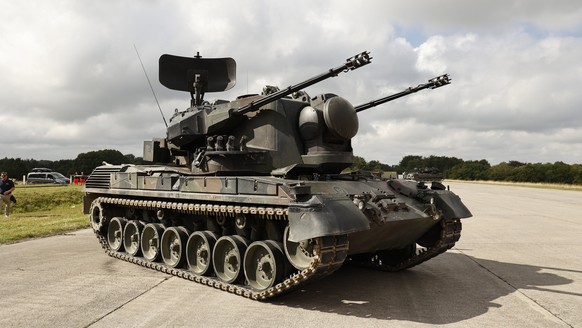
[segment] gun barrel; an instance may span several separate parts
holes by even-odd
[[[370,63],[372,58],[367,51],[361,53],[347,59],[343,65],[333,68],[326,72],[306,80],[302,82],[288,87],[258,100],[254,101],[247,105],[232,111],[236,114],[243,114],[256,110],[262,106],[287,96],[293,93],[320,82],[328,78],[337,76],[339,73],[354,70]]]
[[[410,87],[403,91],[386,97],[371,101],[367,103],[359,105],[355,107],[355,111],[359,112],[379,105],[402,97],[419,91],[428,88],[435,89],[442,86],[447,85],[451,83],[448,73],[429,80],[427,83],[421,84],[415,87]]]

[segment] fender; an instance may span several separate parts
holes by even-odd
[[[444,190],[434,190],[433,198],[434,196],[436,206],[443,212],[445,219],[454,219],[467,218],[472,217],[472,214],[466,206],[462,202],[459,196],[450,191]]]
[[[313,238],[341,234],[347,234],[370,229],[369,220],[350,199],[342,195],[312,195],[308,200],[300,202],[291,203],[289,209],[289,240],[293,242],[298,242]]]

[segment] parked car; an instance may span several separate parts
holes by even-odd
[[[34,171],[27,174],[27,178],[26,180],[28,184],[35,184],[33,183],[41,184],[39,183],[48,184],[70,184],[70,179],[66,177],[60,173],[56,172],[45,172],[47,171],[35,172]]]
[[[46,172],[48,173],[53,171],[52,169],[48,168],[34,168],[30,171],[33,172]]]

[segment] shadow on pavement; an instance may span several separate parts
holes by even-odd
[[[494,301],[501,297],[514,293],[516,289],[534,289],[555,292],[543,287],[569,284],[574,281],[555,274],[541,271],[547,268],[479,259],[456,253],[447,253],[412,269],[396,273],[382,272],[346,265],[330,276],[285,296],[274,299],[271,304],[293,307],[342,315],[390,320],[398,320],[432,324],[445,324],[463,321],[486,313],[489,309],[502,307]],[[497,272],[510,272],[517,280],[506,281],[503,276],[498,276]],[[557,271],[561,269],[550,268]]]

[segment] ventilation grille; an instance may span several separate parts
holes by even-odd
[[[120,171],[122,167],[121,165],[110,165],[106,166],[101,166],[96,168],[87,179],[85,184],[86,188],[97,188],[108,189],[110,188],[111,174],[115,173]]]

